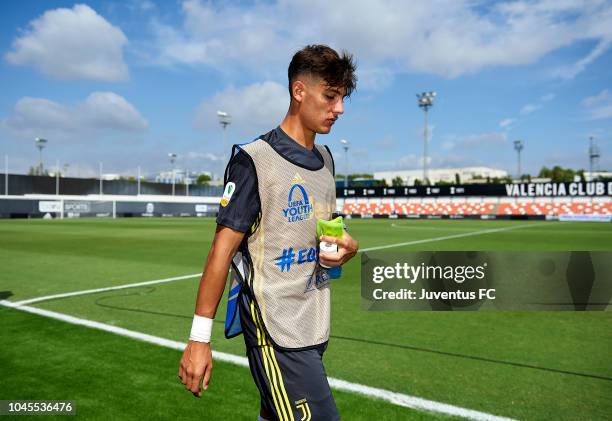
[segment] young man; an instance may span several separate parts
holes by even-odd
[[[223,292],[230,263],[240,283],[230,291],[230,301],[239,290],[235,305],[237,316],[229,315],[225,325],[227,337],[243,332],[251,372],[261,396],[260,420],[336,420],[340,418],[321,362],[329,337],[330,315],[329,273],[321,265],[329,267],[342,265],[356,254],[359,245],[346,231],[341,239],[316,235],[317,219],[330,220],[336,207],[333,157],[327,147],[315,144],[315,134],[327,134],[344,110],[344,98],[350,96],[356,85],[355,66],[350,54],[337,52],[325,45],[309,45],[295,54],[288,68],[290,100],[289,110],[279,127],[248,144],[236,146],[225,175],[226,185],[217,222],[216,232],[200,283],[190,340],[180,361],[179,376],[187,389],[197,396],[201,396],[200,382],[207,389],[212,373],[210,334],[213,319]],[[331,253],[318,253],[318,240],[336,243],[339,251]],[[227,325],[239,317],[239,330]]]

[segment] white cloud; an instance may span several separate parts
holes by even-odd
[[[184,20],[182,27],[177,28],[167,25],[156,20],[152,20],[152,28],[156,39],[152,61],[165,65],[183,64],[188,65],[204,64],[227,70],[229,64],[254,69],[265,69],[270,63],[282,59],[284,63],[289,55],[300,46],[290,36],[282,34],[283,29],[290,29],[290,22],[284,22],[282,13],[278,11],[277,5],[256,4],[250,8],[239,8],[230,4],[223,7],[216,7],[209,3],[204,3],[198,0],[186,0],[181,3]]]
[[[112,92],[93,92],[82,102],[75,105],[64,105],[42,98],[24,97],[18,100],[9,116],[1,122],[2,126],[18,137],[31,138],[38,136],[61,138],[75,138],[86,135],[88,133],[109,130],[121,132],[136,132],[144,130],[148,127],[148,123],[140,114],[135,107],[122,97]]]
[[[389,77],[398,72],[415,71],[435,74],[452,78],[493,66],[513,66],[533,63],[548,53],[584,40],[597,41],[597,47],[584,59],[574,65],[571,73],[575,75],[602,54],[610,45],[612,38],[612,4],[604,1],[581,2],[540,0],[484,5],[467,0],[411,1],[391,0],[383,2],[314,0],[307,2],[281,0],[271,3],[256,2],[252,5],[239,8],[230,4],[221,6],[199,0],[187,0],[182,3],[183,25],[177,29],[157,22],[153,27],[157,34],[156,57],[166,64],[204,64],[221,67],[221,63],[237,64],[265,74],[276,73],[280,64],[285,64],[293,51],[305,44],[324,41],[334,47],[346,48],[357,56],[364,76],[363,87],[378,89],[388,83]]]
[[[267,130],[279,124],[285,115],[289,104],[289,94],[286,87],[274,82],[266,81],[261,83],[257,83],[241,88],[230,87],[201,103],[196,112],[194,127],[205,130],[218,130],[217,110],[221,110],[230,113],[232,121],[229,130],[235,135],[251,136],[247,139],[243,139],[240,143],[251,140],[263,130]]]
[[[148,12],[156,9],[156,4],[149,0],[133,0],[127,4],[127,7],[133,9],[139,10],[144,12]]]
[[[202,153],[204,152],[199,152],[191,151],[186,154],[185,158],[189,160],[206,160],[215,162],[222,161],[223,161],[223,157],[222,155],[218,155],[208,152]]]
[[[127,43],[127,38],[119,28],[111,24],[87,5],[78,4],[71,9],[61,8],[47,11],[40,17],[30,22],[28,29],[14,40],[11,50],[5,56],[6,60],[13,65],[31,65],[43,73],[59,79],[85,79],[105,81],[120,81],[128,79],[128,69],[123,59],[123,48]]]
[[[369,68],[358,68],[358,84],[360,88],[372,91],[382,91],[388,87],[393,83],[394,77],[393,72],[389,69],[381,67]]]
[[[607,119],[612,118],[612,98],[609,93],[608,89],[603,89],[599,94],[588,97],[584,99],[581,103],[587,110],[589,120]]]
[[[556,94],[552,93],[549,93],[544,95],[539,99],[543,102],[548,102],[552,100],[556,97]]]
[[[83,117],[84,123],[91,127],[99,129],[112,129],[122,131],[137,131],[146,129],[148,125],[147,121],[142,117],[135,107],[122,97],[112,92],[94,92],[87,97],[82,107]]]
[[[608,89],[603,89],[600,93],[586,98],[582,100],[582,105],[586,107],[594,107],[605,103],[610,100],[610,95]]]
[[[599,42],[591,52],[571,65],[559,68],[554,73],[555,75],[564,79],[572,79],[587,68],[586,67],[598,58],[608,50],[612,44],[612,40],[606,39]]]
[[[540,104],[527,104],[521,108],[520,113],[522,115],[530,114],[539,109],[542,107]]]
[[[600,119],[611,119],[612,117],[612,104],[608,104],[608,105],[597,108],[592,110],[589,118],[593,120]]]
[[[534,112],[544,107],[546,103],[552,101],[556,97],[556,93],[548,93],[541,96],[538,101],[524,105],[519,112],[520,116],[525,116]],[[500,128],[507,130],[510,130],[517,121],[517,118],[507,118],[500,121],[499,124]]]

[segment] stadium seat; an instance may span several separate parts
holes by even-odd
[[[450,202],[424,203],[398,203],[394,204],[386,203],[345,203],[343,209],[344,214],[361,215],[454,215],[546,215],[579,214],[607,215],[612,214],[612,202],[601,203],[597,202],[554,203],[547,201],[536,201],[528,203],[501,203],[497,204],[480,202],[470,203],[458,203]]]

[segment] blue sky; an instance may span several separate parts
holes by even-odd
[[[211,171],[219,175],[224,167],[222,132],[215,113],[222,108],[234,117],[227,134],[231,143],[245,143],[279,124],[287,109],[286,68],[293,52],[308,43],[322,43],[352,52],[358,63],[358,88],[330,135],[317,137],[318,142],[328,144],[336,156],[338,173],[346,171],[339,139],[349,139],[350,172],[421,168],[423,116],[416,104],[416,92],[434,90],[439,94],[430,113],[430,167],[487,166],[515,172],[516,156],[511,143],[516,139],[524,140],[523,170],[535,174],[544,164],[588,169],[588,137],[594,136],[602,152],[600,169],[612,170],[612,1],[554,0],[498,2],[458,1],[324,1],[214,2],[201,0],[169,1],[87,1],[82,3],[26,0],[0,2],[0,81],[0,154],[9,156],[10,172],[24,172],[39,159],[33,138],[44,137],[50,142],[42,154],[46,165],[68,164],[69,176],[93,176],[102,160],[105,172],[135,174],[138,165],[150,175],[168,168],[168,152],[179,154],[177,165],[192,171]]]

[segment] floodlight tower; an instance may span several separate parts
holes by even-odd
[[[4,181],[5,179],[5,184],[4,188],[5,196],[8,196],[8,186],[9,188],[8,179],[8,165],[9,159],[8,155],[5,155],[5,176]]]
[[[48,142],[45,138],[35,138],[35,144],[36,146],[39,150],[39,175],[43,175],[43,170],[42,151]]]
[[[169,157],[172,169],[172,196],[176,195],[175,194],[175,171],[174,164],[177,157],[177,154],[175,153],[169,153],[168,156]]]
[[[600,157],[600,152],[598,146],[594,142],[594,137],[590,135],[589,140],[590,141],[589,148],[589,181],[593,181],[593,172],[597,167],[598,162]]]
[[[433,106],[433,101],[436,96],[436,92],[431,91],[429,92],[423,92],[419,94],[416,94],[418,101],[418,106],[424,110],[424,141],[423,164],[423,184],[429,184],[428,179],[428,109]]]
[[[227,112],[221,111],[217,111],[217,115],[220,123],[223,129],[223,159],[224,165],[226,162],[226,144],[227,140],[226,137],[227,137],[226,133],[227,125],[228,127],[231,123],[231,116]]]
[[[349,142],[344,139],[340,140],[345,153],[345,172],[346,170],[345,178],[344,187],[348,187],[348,172],[349,174],[348,156]]]
[[[514,144],[514,149],[517,153],[517,178],[520,182],[521,176],[521,151],[523,150],[524,146],[524,142],[521,140],[516,140],[512,143]]]
[[[102,195],[103,193],[103,163],[101,162],[99,162],[99,194]]]

